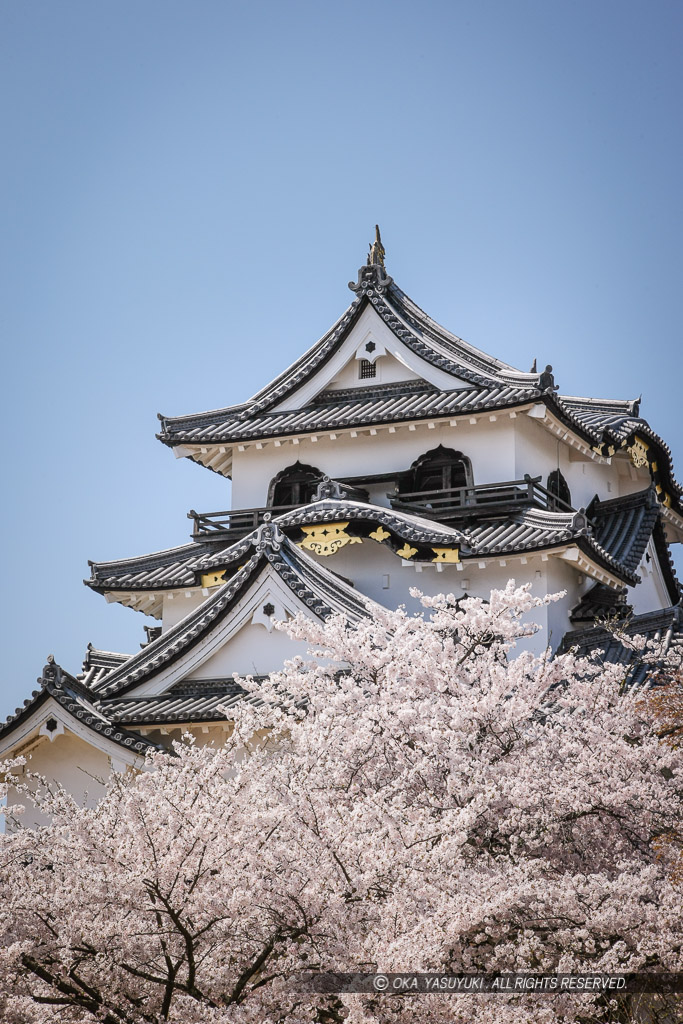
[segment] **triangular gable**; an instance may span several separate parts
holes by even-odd
[[[252,578],[239,597],[194,643],[188,645],[183,653],[134,688],[135,695],[148,696],[164,693],[172,686],[185,681],[198,681],[219,678],[230,678],[233,674],[263,676],[280,669],[287,658],[306,653],[307,644],[293,642],[283,632],[273,629],[273,621],[291,618],[301,612],[311,616],[311,610],[304,600],[291,591],[272,566],[266,561],[261,572]]]
[[[334,378],[355,354],[354,345],[345,346],[351,332],[358,345],[364,339],[363,326],[356,328],[363,317],[364,330],[373,329],[388,343],[395,357],[420,378],[433,381],[438,388],[447,391],[472,386],[491,390],[521,388],[531,396],[538,394],[540,374],[518,371],[468,344],[433,321],[397,287],[380,266],[361,267],[358,283],[349,285],[355,293],[354,300],[334,326],[298,360],[243,405],[184,417],[160,417],[163,429],[159,437],[168,444],[180,429],[183,433],[231,416],[247,420],[267,410],[302,408]]]
[[[371,304],[367,303],[332,355],[298,387],[291,391],[280,401],[270,407],[273,412],[305,408],[313,402],[318,394],[326,389],[357,387],[361,393],[364,386],[375,386],[379,383],[406,381],[425,381],[441,391],[449,391],[472,386],[470,381],[439,368],[409,347],[381,317]],[[365,381],[359,378],[359,362],[364,359],[376,368],[376,376]]]
[[[53,741],[68,732],[105,754],[113,762],[125,765],[134,764],[156,745],[141,736],[111,722],[96,705],[93,699],[74,678],[59,670],[59,678],[52,680],[43,679],[41,688],[35,691],[31,698],[0,726],[0,756],[5,757],[29,752],[42,739]]]
[[[268,604],[283,608],[286,613],[295,614],[300,611],[324,619],[335,612],[343,613],[351,622],[368,614],[369,602],[350,586],[295,547],[273,523],[266,523],[253,534],[233,546],[233,554],[243,560],[246,548],[247,557],[239,570],[223,585],[218,587],[203,603],[125,663],[111,672],[96,689],[98,696],[107,697],[132,691],[142,694],[159,693],[183,679],[203,677],[210,670],[201,668],[246,626],[267,625],[261,620],[272,617],[263,608]],[[258,639],[272,635],[267,629]]]

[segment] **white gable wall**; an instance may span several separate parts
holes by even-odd
[[[637,571],[641,578],[641,583],[635,587],[628,588],[627,601],[632,604],[635,614],[640,614],[669,606],[671,602],[664,580],[653,540],[650,539],[646,552]]]
[[[328,387],[350,361],[355,361],[357,349],[369,341],[374,341],[377,346],[382,347],[416,375],[443,390],[450,390],[471,386],[468,382],[458,379],[427,362],[416,355],[396,337],[372,306],[367,306],[338,351],[305,383],[272,408],[276,411],[301,409],[310,404],[318,393]],[[405,375],[397,379],[409,379]]]
[[[70,731],[66,731],[51,741],[45,737],[29,754],[26,770],[44,776],[50,782],[63,786],[81,805],[94,806],[104,793],[105,787],[103,783],[109,778],[112,770],[112,762],[105,753]],[[20,818],[21,827],[37,827],[48,823],[47,818],[38,812],[34,805],[22,795],[18,797],[15,791],[9,790],[8,803],[18,802],[26,806],[26,811]],[[11,832],[12,824],[8,817],[7,830]]]
[[[363,379],[359,378],[360,366],[360,360],[355,358],[349,361],[327,387],[327,390],[337,390],[351,388],[371,387],[391,383],[422,379],[402,362],[389,353],[379,357],[374,364],[376,369],[375,376]]]
[[[252,625],[252,619],[263,622],[262,606],[270,602],[289,616],[301,611],[310,616],[312,612],[286,585],[270,566],[252,585],[226,616],[212,626],[202,638],[179,657],[131,692],[139,696],[163,693],[175,683],[188,679],[208,679],[240,672],[263,674],[281,667],[284,637],[275,630],[270,630],[262,624],[249,631],[249,640],[240,636],[241,631]],[[299,649],[289,641],[287,657],[292,657]]]
[[[305,656],[308,644],[291,640],[285,633],[275,628],[268,632],[265,626],[247,621],[235,635],[211,657],[188,675],[187,679],[196,680],[229,677],[233,674],[262,676],[282,668],[284,661],[298,654]]]

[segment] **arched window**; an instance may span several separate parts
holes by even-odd
[[[315,467],[304,465],[297,461],[294,465],[288,467],[275,476],[269,485],[268,506],[275,506],[300,505],[310,502],[318,484],[324,475],[320,470]]]
[[[405,481],[402,490],[412,492],[435,491],[448,491],[473,485],[470,461],[462,453],[440,446],[422,455],[412,464],[409,478]]]
[[[546,485],[547,491],[561,502],[571,507],[571,494],[566,480],[560,470],[556,469],[549,474]],[[553,503],[555,509],[562,509],[563,506],[558,503]]]

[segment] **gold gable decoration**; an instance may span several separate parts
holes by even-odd
[[[432,559],[432,562],[439,563],[449,563],[453,564],[459,562],[459,547],[433,547],[432,550],[435,553],[436,557]]]
[[[204,588],[211,588],[220,585],[225,582],[224,578],[226,570],[220,570],[217,572],[202,575],[200,579],[201,587]]]
[[[406,542],[401,549],[397,550],[397,555],[402,558],[406,560],[410,559],[417,553],[418,549],[411,546]]]
[[[369,536],[372,539],[380,543],[382,542],[391,536],[390,531],[386,530],[381,526],[378,526],[377,529],[370,533]]]
[[[595,446],[590,449],[598,455],[605,458],[610,458],[615,455],[616,449],[614,445],[606,443],[602,443]]]
[[[647,452],[649,447],[647,443],[636,435],[632,445],[627,448],[634,466],[637,468],[647,466],[648,462]]]
[[[302,531],[307,535],[298,545],[321,556],[327,556],[333,554],[348,544],[358,544],[362,542],[361,538],[350,536],[346,531],[349,525],[349,521],[344,522],[328,523],[301,526]]]

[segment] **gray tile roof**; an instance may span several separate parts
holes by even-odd
[[[342,499],[326,498],[286,513],[274,521],[290,538],[299,539],[301,525],[348,520],[355,536],[366,536],[379,525],[391,533],[386,543],[395,550],[404,542],[418,546],[416,561],[426,558],[433,560],[433,546],[458,546],[461,560],[526,553],[554,548],[565,544],[576,543],[601,566],[629,583],[636,583],[639,578],[631,564],[638,565],[642,552],[635,559],[629,555],[631,543],[642,541],[644,525],[619,534],[616,554],[591,531],[590,525],[581,513],[557,513],[545,509],[527,508],[482,522],[470,521],[457,528],[395,509]],[[171,550],[173,569],[164,574],[164,586],[160,585],[156,567],[150,570],[150,589],[170,589],[180,586],[196,586],[201,574],[226,569],[226,583],[251,550],[256,532],[232,544],[216,545],[215,541],[206,546],[208,553],[195,557],[196,547],[191,545]],[[137,589],[145,589],[147,585],[145,573],[146,555],[139,559],[128,559],[121,563],[121,573],[116,572],[119,563],[106,563],[106,575],[97,564],[98,580],[95,590],[126,590],[133,575]],[[183,561],[181,556],[189,550],[191,554]],[[622,558],[629,554],[628,565]]]
[[[350,285],[356,296],[343,315],[324,337],[281,375],[254,396],[250,405],[260,410],[279,402],[312,376],[339,348],[363,310],[370,304],[396,337],[410,350],[431,364],[456,378],[486,387],[494,383],[535,388],[541,375],[521,372],[475,348],[437,324],[403,293],[379,267],[360,269],[358,284]]]
[[[389,384],[380,389],[366,388],[325,394],[304,409],[278,412],[258,411],[248,417],[232,409],[219,410],[212,414],[166,420],[164,431],[158,436],[169,445],[210,443],[235,444],[244,441],[371,425],[462,415],[516,406],[527,402],[541,393],[505,384],[488,387],[468,387],[451,391],[440,391],[419,381],[393,385]]]
[[[336,427],[373,420],[380,422],[414,418],[424,415],[445,415],[525,401],[541,393],[539,374],[523,373],[475,348],[438,325],[404,294],[380,268],[361,268],[358,286],[354,284],[355,298],[338,322],[305,354],[246,403],[226,409],[184,417],[160,418],[162,423],[161,440],[170,444],[256,437]],[[340,347],[366,306],[372,306],[386,325],[407,348],[435,367],[452,376],[455,389],[464,381],[472,385],[456,395],[410,382],[397,387],[386,389],[368,389],[353,396],[348,393],[334,403],[329,394],[301,413],[272,414],[272,408],[312,378]]]
[[[200,542],[194,542],[179,547],[132,558],[106,562],[89,562],[91,570],[91,579],[83,581],[89,586],[99,591],[110,589],[137,590],[166,589],[173,587],[193,586],[195,578],[194,565],[213,548],[209,544]]]
[[[658,501],[653,487],[642,491],[601,502],[595,498],[588,508],[587,513],[594,524],[596,540],[617,560],[629,570],[635,572],[642,560],[649,542],[652,537],[665,584],[672,604],[676,604],[680,599],[681,591],[662,524],[662,507]]]
[[[97,703],[101,710],[111,721],[131,726],[158,723],[162,724],[219,721],[225,721],[226,715],[218,708],[229,708],[245,700],[259,704],[259,697],[248,694],[246,690],[233,680],[214,680],[212,681],[184,682],[159,695],[140,697],[134,695],[102,699]]]
[[[583,596],[570,613],[570,622],[584,623],[616,618],[623,619],[632,614],[633,608],[626,602],[626,587],[618,591],[601,583],[596,583]]]
[[[602,400],[558,395],[543,374],[521,372],[468,344],[432,320],[379,267],[361,268],[354,301],[329,332],[304,355],[245,404],[182,417],[160,417],[162,428],[158,436],[167,446],[213,444],[230,445],[241,442],[361,426],[465,415],[541,401],[592,447],[620,448],[639,434],[657,448],[660,477],[681,511],[682,489],[673,476],[671,453],[664,441],[639,416],[639,401]],[[311,379],[339,348],[365,307],[371,305],[390,330],[410,350],[454,379],[454,390],[440,390],[424,382],[407,381],[378,388],[369,387],[324,392],[305,408],[276,412],[273,408]]]
[[[626,636],[643,635],[648,639],[661,642],[661,658],[653,664],[644,664],[639,653],[622,644],[610,629],[600,626],[595,626],[574,630],[565,634],[559,652],[572,650],[581,656],[597,656],[605,663],[623,665],[625,672],[625,681],[628,686],[640,685],[659,672],[666,657],[683,658],[683,609],[678,605],[673,607],[635,616],[619,625]]]
[[[470,527],[469,534],[474,543],[471,558],[483,555],[498,555],[545,550],[565,544],[575,543],[594,561],[618,577],[632,584],[639,582],[640,577],[611,555],[595,538],[585,516],[581,513],[557,513],[542,509],[530,508],[519,512],[505,520]]]
[[[465,379],[469,374],[474,382],[480,382],[487,386],[494,382],[533,389],[537,388],[540,374],[523,372],[486,353],[453,334],[430,317],[393,282],[385,291],[384,308],[379,307],[378,311],[395,333],[394,321],[399,327],[403,324],[409,327],[414,338],[424,346],[425,351],[417,350],[425,359],[429,350],[440,352],[452,357],[456,365],[455,376]]]
[[[93,688],[107,675],[115,668],[119,666],[129,659],[130,655],[99,650],[88,644],[81,672],[76,678],[86,690]]]
[[[567,423],[573,427],[578,426],[595,438],[599,438],[598,446],[608,455],[632,444],[636,437],[640,437],[655,448],[656,458],[650,460],[650,469],[654,483],[670,493],[679,515],[683,514],[682,496],[683,489],[674,476],[672,452],[666,442],[638,414],[640,401],[624,402],[561,396],[555,401],[559,411],[564,414]],[[654,470],[653,462],[658,465]]]
[[[159,749],[157,745],[148,740],[136,732],[132,732],[109,719],[98,706],[98,701],[78,680],[61,669],[59,679],[55,680],[43,678],[39,689],[33,691],[32,696],[0,725],[0,737],[8,735],[33,714],[51,698],[72,717],[92,731],[135,754],[143,756],[151,749]]]
[[[290,589],[320,618],[326,618],[337,611],[353,621],[368,615],[369,602],[342,579],[316,563],[288,540],[274,524],[266,523],[243,541],[231,546],[228,557],[231,562],[250,554],[245,564],[196,609],[109,674],[95,689],[104,696],[114,695],[139,684],[169,664],[197,642],[232,606],[265,569],[270,565]]]
[[[617,560],[627,568],[635,572],[641,561],[655,525],[660,517],[659,504],[653,489],[649,488],[632,494],[603,501],[594,500],[587,510],[587,514],[593,522],[596,540]]]
[[[635,401],[609,400],[602,400],[571,396],[560,396],[559,403],[567,411],[581,424],[596,435],[600,435],[607,429],[616,438],[623,440],[642,423],[637,411],[639,403]]]

